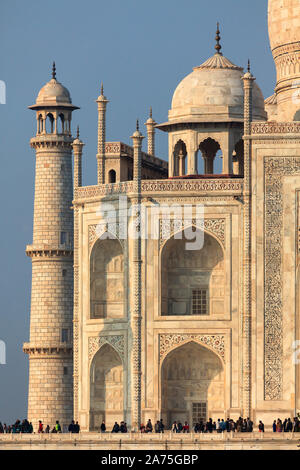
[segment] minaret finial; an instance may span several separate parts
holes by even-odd
[[[139,121],[137,118],[136,125],[136,130],[139,131]]]
[[[52,78],[55,79],[56,79],[56,68],[55,61],[53,61],[52,72]]]
[[[101,82],[101,96],[103,96],[104,90],[103,86],[103,82]]]
[[[152,117],[152,106],[150,106],[150,112],[149,115],[151,119]]]
[[[250,74],[251,72],[250,59],[248,59],[248,63],[247,70]]]
[[[80,136],[79,129],[79,124],[77,127],[77,134],[76,138],[79,139],[79,134]]]
[[[217,54],[221,54],[220,50],[221,50],[222,46],[221,48],[220,42],[221,36],[220,38],[219,22],[217,24],[216,38],[215,36],[216,43],[215,48]]]

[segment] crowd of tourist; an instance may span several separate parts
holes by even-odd
[[[254,431],[254,424],[249,417],[245,419],[241,417],[237,421],[227,418],[226,420],[220,419],[214,421],[210,418],[207,422],[200,421],[194,425],[191,429],[187,421],[183,423],[174,421],[171,428],[172,433],[188,433],[192,432],[199,433],[206,433],[241,432],[250,433]],[[300,432],[300,419],[296,417],[292,419],[288,418],[282,421],[281,419],[274,420],[272,427],[273,432]],[[34,431],[32,423],[25,419],[23,421],[17,420],[14,424],[10,425],[0,423],[0,433],[33,433]],[[153,425],[150,418],[145,425],[141,423],[140,430],[141,433],[164,433],[165,427],[162,418]],[[102,433],[108,432],[115,433],[128,433],[127,423],[123,421],[114,423],[111,431],[107,429],[105,421],[102,421],[99,431]],[[45,428],[41,420],[38,424],[37,433],[61,433],[62,429],[58,419],[51,430],[49,423]],[[80,427],[78,422],[73,420],[68,427],[68,433],[80,433]],[[259,421],[257,428],[259,432],[265,432],[265,427],[263,422]]]
[[[31,433],[33,432],[33,428],[32,423],[31,423],[27,421],[29,420],[25,419],[23,421],[17,420],[14,424],[8,425],[6,423],[2,424],[0,421],[0,434],[3,433]]]
[[[32,423],[25,419],[23,421],[17,420],[14,424],[10,425],[0,423],[0,434],[7,433],[33,433],[34,431]],[[54,433],[61,433],[62,429],[58,419],[51,430],[49,423],[44,429],[44,425],[40,419],[38,424],[37,433],[47,433],[45,434]],[[72,421],[68,427],[68,433],[80,433],[80,427],[77,421]]]

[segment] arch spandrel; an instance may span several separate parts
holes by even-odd
[[[89,337],[88,344],[88,354],[90,366],[91,366],[95,357],[102,347],[107,344],[113,348],[119,356],[122,362],[123,366],[125,366],[125,341],[123,335],[104,335],[106,336]]]
[[[103,240],[108,239],[117,240],[120,244],[123,250],[124,250],[124,244],[125,240],[123,240],[114,235],[113,233],[109,231],[107,227],[107,223],[103,223],[105,224],[93,224],[88,226],[88,236],[89,250],[90,254],[92,253],[94,246],[98,240]],[[119,224],[117,222],[113,224],[112,223],[114,232],[116,233]],[[102,238],[105,234],[106,238]]]
[[[184,231],[186,229],[191,228],[202,231],[208,235],[212,236],[220,245],[224,253],[225,250],[225,240],[226,218],[207,218],[198,221],[195,219],[189,220],[171,219],[170,221],[166,221],[165,228],[164,225],[164,220],[160,218],[160,253],[162,253],[163,249],[169,240],[173,238],[177,234]],[[168,236],[166,239],[166,232]]]
[[[225,364],[225,335],[211,334],[181,334],[159,334],[159,360],[161,367],[165,359],[171,352],[184,345],[193,342],[203,347],[208,349],[217,355],[221,361],[224,366]]]

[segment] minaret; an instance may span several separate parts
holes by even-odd
[[[30,328],[30,342],[24,344],[24,352],[29,355],[29,377],[28,418],[36,429],[39,419],[52,427],[58,419],[63,427],[68,425],[73,416],[73,367],[72,352],[73,288],[73,216],[71,208],[73,196],[72,179],[72,152],[71,119],[72,111],[78,108],[72,104],[69,91],[56,80],[55,64],[53,64],[52,79],[40,90],[35,104],[28,108],[36,110],[37,124],[37,135],[30,140],[31,147],[35,149],[36,155],[33,239],[33,244],[26,247],[26,254],[32,258],[32,278]]]
[[[147,153],[150,155],[155,156],[155,127],[157,123],[155,121],[152,117],[152,107],[150,107],[150,111],[148,120],[146,121],[145,125],[147,128],[148,149]]]
[[[131,429],[139,430],[141,423],[142,377],[141,356],[142,314],[141,310],[142,304],[141,299],[142,295],[141,274],[142,267],[141,252],[141,236],[137,236],[132,240],[133,248],[131,263],[131,280],[132,284],[131,291],[131,318],[132,344],[131,361],[132,391],[131,395],[132,401],[131,410],[132,408],[131,425]],[[133,177],[135,197],[132,198],[132,205],[141,205],[141,180],[142,142],[144,137],[139,130],[139,124],[137,120],[136,130],[131,137],[133,142],[134,157],[133,168]],[[138,226],[141,231],[141,214]]]
[[[300,120],[300,32],[299,9],[299,0],[268,0],[268,25],[270,44],[276,68],[277,76],[277,81],[275,90],[277,105],[277,115],[276,120],[283,122]]]
[[[105,153],[106,131],[106,107],[109,102],[104,95],[103,86],[103,82],[101,85],[101,93],[96,101],[98,104],[98,137],[97,160],[97,180],[98,184],[105,184]]]
[[[79,138],[79,126],[77,126],[77,135],[72,144],[74,156],[74,190],[78,187],[82,187],[82,152],[84,144],[83,143]]]

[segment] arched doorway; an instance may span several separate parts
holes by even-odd
[[[164,360],[161,370],[161,414],[169,429],[174,421],[181,422],[188,421],[190,427],[201,421],[205,421],[210,418],[224,417],[225,403],[225,377],[223,364],[219,356],[209,349],[197,343],[192,341],[181,346],[170,352]]]
[[[124,314],[124,261],[123,250],[119,240],[110,238],[97,240],[92,250],[90,262],[90,318],[121,318]]]
[[[107,182],[111,183],[115,183],[116,181],[116,171],[112,169],[111,169],[108,174],[108,179],[109,181]]]
[[[124,421],[123,375],[123,366],[121,358],[114,348],[108,344],[104,344],[96,354],[92,362],[90,373],[90,430],[99,430],[102,421],[104,419],[108,430],[110,431],[115,421]]]
[[[212,236],[204,231],[204,243],[202,248],[198,250],[187,250],[186,248],[188,241],[184,236],[184,232],[179,232],[167,241],[163,249],[161,257],[161,316],[182,315],[224,315],[225,277],[224,252],[219,242]],[[177,238],[181,235],[181,239]]]

